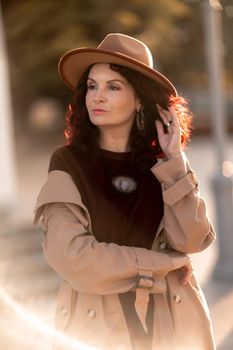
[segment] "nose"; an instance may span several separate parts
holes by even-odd
[[[104,102],[106,99],[105,94],[103,90],[104,89],[99,88],[97,89],[96,90],[94,97],[94,101],[98,103],[99,102]]]

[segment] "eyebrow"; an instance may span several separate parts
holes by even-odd
[[[119,82],[125,85],[125,82],[119,79],[114,79],[107,81],[107,83],[118,82]],[[95,79],[94,79],[90,77],[88,77],[88,80],[92,80],[92,81],[96,82]]]

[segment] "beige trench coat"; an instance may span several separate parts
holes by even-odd
[[[175,250],[186,254],[203,251],[216,237],[208,218],[204,201],[200,196],[197,180],[195,174],[190,167],[185,154],[182,154],[170,160],[158,162],[151,170],[160,182],[163,190],[164,214],[151,250],[134,247],[119,246],[113,243],[97,242],[92,231],[90,216],[70,175],[63,171],[55,170],[50,172],[47,180],[38,196],[35,210],[34,225],[38,222],[42,214],[42,223],[45,234],[43,249],[47,262],[63,279],[58,294],[55,322],[57,330],[69,337],[62,341],[55,341],[54,349],[80,349],[79,342],[105,350],[132,350],[129,334],[118,294],[129,291],[136,292],[135,308],[143,326],[146,331],[145,317],[147,309],[149,292],[153,294],[154,302],[153,350],[215,350],[208,308],[205,299],[194,275],[186,286],[181,285],[180,281],[182,274],[180,270],[172,271],[172,261],[167,253]]]

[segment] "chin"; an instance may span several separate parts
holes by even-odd
[[[90,122],[94,125],[98,127],[99,126],[104,126],[102,127],[106,126],[106,127],[110,126],[114,126],[116,124],[112,123],[109,123],[109,120],[108,123],[105,119],[104,121],[101,117],[96,118],[94,117],[95,118],[90,118]]]

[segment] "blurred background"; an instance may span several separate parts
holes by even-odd
[[[41,250],[42,228],[32,226],[34,205],[38,194],[46,179],[49,159],[53,150],[66,142],[63,133],[67,106],[71,98],[71,93],[60,80],[57,71],[57,63],[63,53],[76,47],[87,46],[96,47],[108,32],[121,32],[138,38],[150,46],[154,59],[154,66],[171,80],[180,94],[188,99],[194,116],[192,140],[187,150],[188,159],[198,175],[202,196],[206,199],[209,215],[218,233],[218,240],[212,247],[194,257],[196,270],[210,306],[216,340],[219,350],[233,350],[233,318],[230,312],[233,306],[233,214],[232,207],[233,141],[233,0],[126,0],[122,1],[110,0],[1,0],[0,25],[0,221],[0,308],[5,321],[0,327],[0,349],[50,349],[51,336],[47,324],[52,325],[55,305],[54,300],[59,279],[45,264]]]

